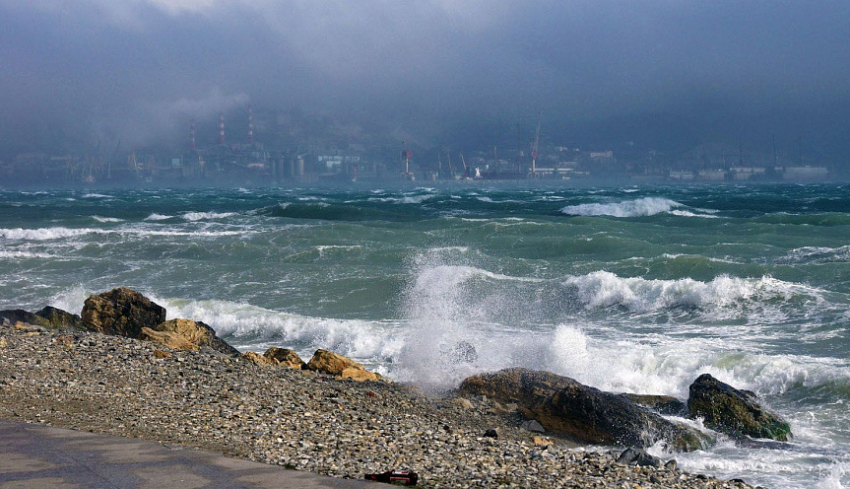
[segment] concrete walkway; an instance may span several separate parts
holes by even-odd
[[[225,457],[211,452],[171,447],[152,442],[61,429],[39,425],[0,421],[0,489],[33,488],[70,489],[75,488],[120,489],[177,488],[184,489],[207,488],[274,488],[278,489],[349,488],[378,489],[391,486],[359,480],[336,479],[305,472],[287,470],[281,467]]]

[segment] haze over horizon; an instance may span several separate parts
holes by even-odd
[[[611,147],[629,142],[643,149],[686,149],[697,144],[718,141],[767,146],[774,136],[781,141],[805,140],[807,150],[833,163],[846,162],[850,149],[847,133],[850,110],[850,28],[850,3],[838,1],[776,2],[569,1],[393,1],[152,0],[30,1],[0,0],[0,106],[0,159],[23,151],[54,150],[121,139],[128,144],[151,144],[184,133],[186,119],[213,119],[218,112],[251,103],[259,110],[301,110],[321,112],[340,119],[397,129],[432,144],[489,138],[492,125],[521,123],[532,125],[538,111],[545,111],[547,137],[564,144]]]

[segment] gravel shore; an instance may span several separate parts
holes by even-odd
[[[641,467],[615,463],[622,450],[588,450],[556,437],[548,437],[521,429],[522,419],[514,410],[485,399],[432,399],[412,388],[385,382],[354,382],[304,370],[261,366],[207,349],[198,352],[169,350],[144,341],[95,333],[63,333],[0,325],[0,418],[157,441],[212,450],[228,455],[339,477],[362,478],[364,473],[383,472],[392,468],[415,470],[420,476],[420,487],[446,488],[483,487],[568,488],[751,488],[745,483],[683,473],[671,463],[660,467]],[[494,429],[497,437],[484,435]]]

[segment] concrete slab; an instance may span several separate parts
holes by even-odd
[[[244,460],[228,458],[212,452],[186,449],[172,449],[167,446],[153,442],[80,432],[39,425],[0,421],[0,489],[27,488],[73,489],[78,488],[105,489],[189,488],[205,489],[226,488],[347,489],[391,487],[367,481],[337,479]]]

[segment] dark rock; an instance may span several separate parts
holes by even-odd
[[[525,429],[527,431],[539,433],[545,433],[545,429],[538,421],[534,420],[527,420],[521,424],[521,428]]]
[[[0,311],[0,318],[6,319],[12,324],[20,322],[51,329],[57,329],[65,331],[74,330],[80,331],[84,330],[80,316],[75,315],[53,307],[48,306],[35,313],[29,312],[21,309]]]
[[[82,319],[86,329],[106,334],[138,338],[142,328],[147,327],[153,329],[165,321],[166,310],[138,292],[125,287],[121,287],[98,295],[91,296],[85,301],[82,313]]]
[[[678,466],[676,460],[670,460],[664,464],[664,469],[670,471],[676,471]]]
[[[663,463],[662,460],[649,454],[643,449],[629,448],[623,451],[617,460],[617,462],[627,465],[661,467]]]
[[[679,416],[683,416],[687,414],[687,405],[682,401],[672,396],[648,395],[625,393],[620,395],[633,402],[642,406],[646,407],[663,415]]]
[[[19,309],[7,310],[0,311],[0,317],[8,320],[12,325],[18,322],[41,326],[46,326],[47,321],[43,318],[35,314],[25,310]]]
[[[682,425],[675,424],[619,395],[603,392],[568,378],[545,372],[514,368],[470,377],[464,380],[459,389],[462,394],[485,395],[503,402],[516,402],[521,413],[528,418],[536,419],[548,431],[564,434],[576,440],[587,443],[648,447],[662,440],[673,450],[693,450],[707,447],[712,442],[709,438],[698,431]]]
[[[50,327],[66,330],[84,331],[85,329],[82,319],[79,315],[73,314],[63,310],[49,306],[47,306],[35,313],[35,314],[45,319]]]
[[[496,429],[489,429],[484,433],[484,437],[494,438],[496,439],[499,437],[498,432]]]
[[[778,416],[758,404],[754,397],[714,378],[708,374],[703,374],[690,386],[688,404],[689,415],[693,417],[702,417],[706,426],[735,438],[750,437],[786,441],[792,436],[790,425]]]

